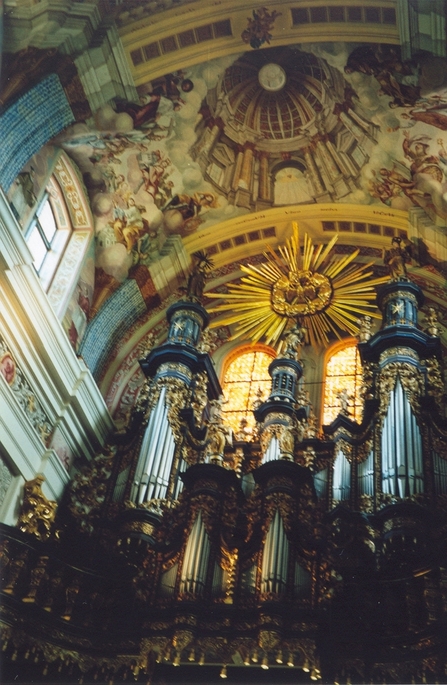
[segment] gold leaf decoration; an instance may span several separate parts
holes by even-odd
[[[267,344],[276,344],[290,321],[299,322],[308,329],[309,342],[313,345],[326,345],[329,341],[329,334],[334,333],[339,339],[341,330],[354,336],[358,331],[358,318],[368,315],[381,319],[374,302],[376,296],[375,287],[388,281],[389,277],[373,278],[372,262],[362,265],[352,263],[359,254],[359,249],[340,258],[331,252],[339,235],[334,236],[327,245],[315,245],[306,233],[301,248],[298,226],[294,221],[292,236],[275,252],[269,245],[264,255],[266,261],[259,266],[240,266],[245,275],[239,284],[228,285],[228,294],[206,293],[209,297],[219,299],[225,298],[225,302],[210,308],[210,312],[224,312],[228,314],[214,321],[211,326],[235,325],[235,332],[231,338],[249,337],[254,343],[264,338]]]

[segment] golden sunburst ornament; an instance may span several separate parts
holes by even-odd
[[[301,250],[297,223],[293,223],[293,235],[278,249],[279,255],[269,246],[264,254],[266,261],[259,266],[240,266],[245,275],[240,284],[228,285],[228,294],[206,293],[211,298],[226,299],[225,303],[212,307],[210,312],[233,312],[229,315],[214,321],[212,327],[235,324],[235,332],[232,338],[249,337],[254,343],[264,337],[267,344],[276,344],[291,319],[307,328],[310,344],[323,345],[329,342],[328,334],[333,333],[340,339],[340,331],[345,331],[353,335],[358,332],[358,318],[367,315],[380,319],[380,314],[372,311],[375,307],[375,287],[388,281],[389,277],[371,279],[373,262],[364,265],[352,264],[359,253],[359,249],[340,258],[331,253],[339,235],[334,236],[328,244],[315,246],[306,233]]]

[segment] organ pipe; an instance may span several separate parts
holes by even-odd
[[[305,569],[298,563],[295,564],[294,587],[294,592],[295,596],[300,597],[304,597],[310,593],[311,583],[311,577],[309,572]]]
[[[181,573],[180,588],[180,593],[190,593],[198,595],[203,594],[207,574],[210,551],[210,541],[203,522],[200,510],[191,530],[185,550]]]
[[[163,387],[155,407],[151,413],[143,440],[131,495],[131,499],[141,504],[152,499],[164,498],[166,494],[175,450],[175,440],[168,419],[168,408],[166,404],[166,388]]]
[[[174,564],[172,567],[162,574],[161,578],[160,587],[161,594],[164,596],[173,596],[175,588],[175,584],[178,568],[178,564]]]
[[[174,499],[177,500],[183,488],[183,482],[181,478],[181,474],[185,472],[188,467],[188,465],[183,458],[180,457],[180,459],[177,474],[175,479],[174,488]]]
[[[317,496],[320,499],[325,497],[327,493],[328,475],[328,469],[326,468],[314,474],[314,484]]]
[[[159,426],[162,416],[166,389],[162,388],[158,401],[155,407],[151,412],[143,439],[131,494],[131,501],[139,500],[139,492],[143,475],[148,465],[150,466],[153,459],[156,442],[158,435]]]
[[[434,475],[435,493],[438,495],[447,494],[447,460],[441,457],[437,452],[433,452],[433,465]]]
[[[418,425],[407,396],[398,377],[394,390],[391,392],[388,410],[383,424],[382,441],[382,492],[402,498],[423,492],[422,441]]]
[[[359,495],[364,495],[373,496],[374,492],[374,453],[371,449],[366,460],[358,465],[358,489]]]
[[[280,459],[280,449],[279,442],[276,436],[273,436],[270,441],[264,455],[264,463]]]
[[[350,486],[351,466],[341,450],[339,450],[334,463],[333,484],[333,500],[337,501],[341,501],[349,499],[350,493]]]
[[[289,545],[281,517],[277,509],[271,523],[267,534],[263,552],[261,576],[261,592],[266,593],[281,594],[285,592],[287,579],[289,552]]]

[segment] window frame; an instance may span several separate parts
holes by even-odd
[[[48,292],[50,288],[55,275],[71,235],[72,231],[70,222],[65,221],[65,225],[61,225],[55,203],[55,196],[59,200],[60,208],[64,215],[67,214],[67,210],[64,197],[54,176],[51,176],[25,233],[25,239],[30,250],[33,260],[33,266],[40,280],[45,291]],[[30,246],[31,237],[36,228],[46,252],[38,268],[34,256]],[[50,241],[47,237],[44,226],[40,219],[45,207],[48,205],[51,211],[55,226],[55,231]]]

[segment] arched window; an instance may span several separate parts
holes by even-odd
[[[330,424],[339,413],[344,413],[351,419],[360,423],[362,419],[363,403],[360,393],[362,381],[362,366],[356,342],[351,341],[347,343],[338,344],[330,350],[326,358],[325,372],[323,424]]]
[[[258,399],[265,401],[270,393],[271,383],[271,378],[268,372],[268,367],[276,355],[272,349],[264,345],[257,345],[240,348],[228,360],[224,371],[222,387],[226,402],[223,406],[223,418],[226,424],[230,426],[236,434],[240,431],[242,419],[246,422],[245,429],[248,439],[252,433],[255,425],[253,413],[253,405]]]
[[[50,179],[48,186],[26,233],[26,241],[33,257],[33,263],[44,288],[48,290],[70,236],[71,229],[66,222],[60,222],[61,213],[59,205],[61,201],[60,192],[54,179]]]

